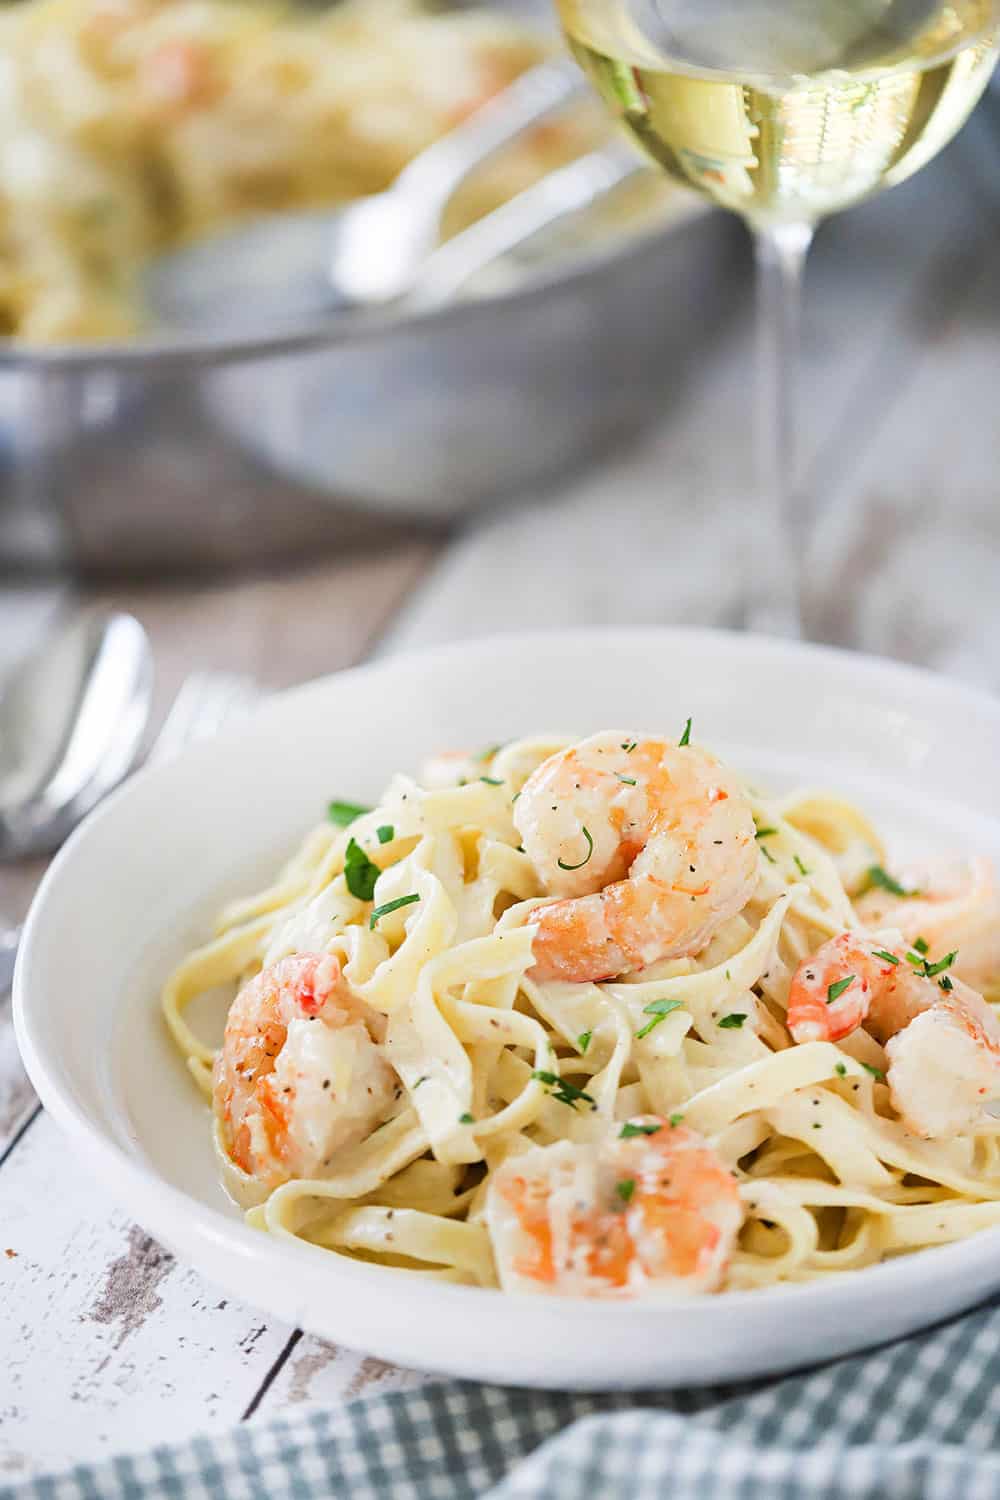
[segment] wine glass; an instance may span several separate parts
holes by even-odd
[[[747,562],[752,591],[747,610],[748,623],[774,633],[801,635],[800,572],[804,526],[793,496],[793,363],[804,265],[819,219],[905,179],[934,156],[962,126],[989,81],[1000,43],[1000,0],[555,0],[572,52],[635,141],[671,176],[744,217],[753,232],[758,286],[758,355],[756,419],[758,505],[755,530],[761,540],[760,555]]]

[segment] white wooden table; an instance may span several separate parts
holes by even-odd
[[[810,272],[802,376],[804,486],[816,518],[808,574],[811,625],[823,638],[928,662],[989,685],[1000,682],[1000,166],[1000,122],[983,115],[935,166],[907,186],[823,229]],[[159,715],[192,665],[250,671],[264,687],[279,687],[385,650],[521,627],[587,622],[728,622],[738,616],[744,539],[753,523],[748,460],[752,371],[749,302],[744,316],[713,332],[696,383],[676,395],[660,429],[632,451],[557,492],[508,505],[445,545],[423,541],[265,579],[171,590],[117,589],[109,596],[145,621],[157,651]],[[10,1034],[9,1004],[0,1000],[0,1484],[90,1458],[349,1396],[374,1385],[398,1387],[421,1378],[305,1336],[225,1297],[165,1253],[83,1176],[23,1077]],[[56,590],[0,589],[0,665],[34,635],[54,605]],[[0,914],[21,916],[41,871],[36,867],[0,870]]]

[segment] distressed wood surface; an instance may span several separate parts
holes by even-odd
[[[4,1367],[0,1388],[0,1483],[46,1468],[60,1468],[125,1447],[136,1451],[171,1434],[238,1422],[292,1332],[245,1307],[229,1303],[134,1226],[68,1161],[65,1141],[47,1115],[42,1115],[10,1154],[0,1177],[0,1295],[5,1310]]]
[[[1000,598],[995,583],[1000,552],[994,366],[1000,290],[1000,260],[995,249],[1000,211],[999,125],[985,112],[937,164],[900,190],[823,228],[809,273],[801,372],[803,505],[814,522],[807,566],[810,624],[823,637],[931,662],[988,684],[1000,681]],[[250,671],[266,686],[308,677],[368,654],[515,628],[577,623],[682,621],[729,624],[741,619],[747,558],[758,523],[749,486],[752,348],[749,297],[743,315],[722,331],[664,425],[639,445],[560,490],[507,505],[470,527],[434,565],[427,545],[300,575],[202,589],[114,593],[151,628],[160,668],[157,712],[161,712],[186,671],[201,665]],[[363,1388],[399,1389],[421,1379],[272,1323],[208,1290],[195,1274],[176,1265],[74,1173],[54,1127],[42,1117],[21,1135],[0,1165],[0,1340],[16,1354],[0,1376],[0,1481],[149,1441],[351,1396]],[[35,629],[53,601],[42,593],[0,599],[0,658],[17,622]],[[38,875],[31,869],[0,873],[0,911],[18,915]],[[14,1077],[0,1009],[0,1089]]]

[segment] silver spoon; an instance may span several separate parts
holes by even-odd
[[[121,780],[135,762],[149,718],[152,689],[152,655],[146,632],[135,618],[127,614],[89,612],[64,625],[17,667],[0,689],[0,860],[53,851],[87,812]]]
[[[568,59],[537,65],[411,161],[388,190],[330,211],[269,216],[158,258],[147,270],[144,282],[145,299],[157,320],[179,329],[258,328],[293,324],[351,307],[380,305],[408,291],[419,269],[439,241],[442,214],[450,198],[472,170],[501,148],[587,90],[581,71]]]

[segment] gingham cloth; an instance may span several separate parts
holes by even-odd
[[[409,1392],[372,1396],[287,1420],[249,1423],[231,1432],[0,1489],[0,1500],[317,1500],[601,1500],[1000,1500],[1000,1299],[946,1325],[888,1347],[809,1372],[759,1384],[645,1396],[578,1396],[456,1383],[431,1384]]]

